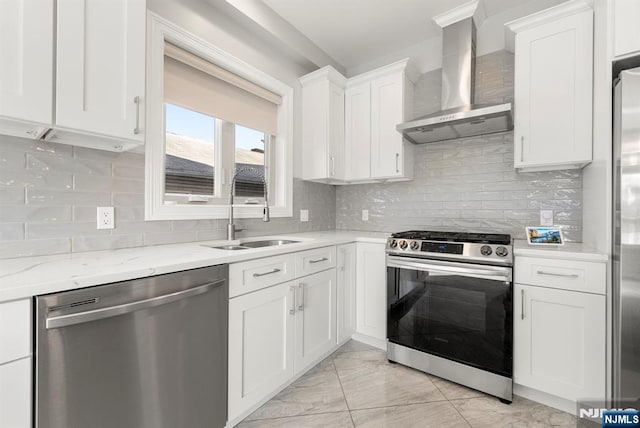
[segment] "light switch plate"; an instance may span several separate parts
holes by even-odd
[[[114,229],[115,224],[114,217],[114,207],[97,207],[97,229]]]
[[[369,219],[369,211],[365,209],[363,210],[362,211],[362,221],[368,221]]]
[[[305,209],[301,209],[300,212],[300,221],[303,222],[308,222],[309,220],[309,211]]]
[[[541,210],[540,213],[540,225],[543,226],[553,226],[553,210]]]

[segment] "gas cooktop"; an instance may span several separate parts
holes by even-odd
[[[387,241],[386,252],[390,255],[421,258],[426,259],[430,258],[442,260],[477,262],[489,264],[512,265],[513,258],[512,253],[511,236],[507,234],[494,234],[459,232],[427,231],[407,231],[392,234]]]
[[[476,243],[494,244],[511,245],[511,236],[507,234],[489,234],[462,232],[425,231],[406,231],[404,232],[395,233],[390,236],[397,239],[411,239],[437,241]]]

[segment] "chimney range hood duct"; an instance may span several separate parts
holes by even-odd
[[[396,128],[409,141],[417,144],[428,143],[507,131],[513,129],[513,123],[510,103],[485,105],[474,105],[475,73],[475,50],[476,28],[471,16],[443,28],[442,92],[441,111],[400,124]]]

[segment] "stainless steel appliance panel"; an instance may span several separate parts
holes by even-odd
[[[615,88],[614,105],[614,258],[613,266],[614,342],[613,362],[614,372],[613,384],[614,390],[614,401],[625,400],[640,400],[640,67],[621,72]]]
[[[127,428],[224,427],[227,419],[227,357],[228,269],[226,265],[186,271],[37,297],[36,376],[36,427],[41,428]]]

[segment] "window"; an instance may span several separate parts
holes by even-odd
[[[287,86],[159,18],[151,15],[150,60],[148,69],[147,120],[148,125],[146,150],[147,178],[145,215],[148,219],[226,218],[228,212],[226,208],[233,178],[237,170],[234,206],[239,218],[261,217],[265,181],[267,185],[272,216],[291,216],[292,147],[291,134],[292,89]]]

